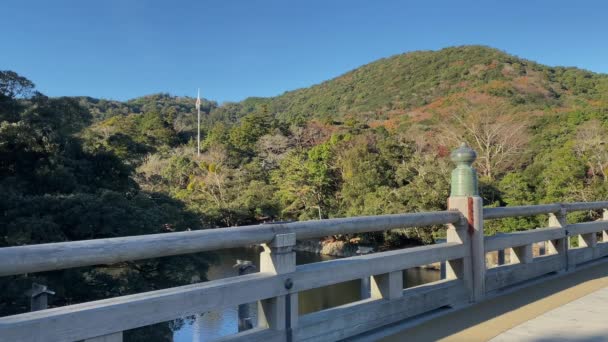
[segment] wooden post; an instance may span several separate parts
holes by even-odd
[[[396,271],[392,272],[378,275],[371,276],[371,297],[375,299],[397,299],[402,297],[403,289],[403,271]]]
[[[588,234],[583,234],[579,235],[579,240],[578,238],[579,243],[579,247],[588,247],[592,248],[596,247],[597,243],[597,234],[595,233],[586,233]]]
[[[505,263],[505,250],[501,249],[497,251],[497,265],[504,265]]]
[[[370,298],[371,294],[371,284],[370,277],[363,277],[362,279],[361,277],[360,294],[361,300]]]
[[[471,197],[450,197],[449,202],[449,208],[452,210],[458,210],[462,212],[465,220],[461,225],[450,225],[447,232],[447,242],[459,242],[464,244],[469,254],[462,260],[448,260],[446,276],[447,279],[462,278],[469,287],[471,291],[471,301],[478,301],[484,298],[485,292],[485,274],[486,270],[483,226],[482,199],[477,196]]]
[[[258,305],[258,326],[267,327],[274,330],[286,331],[289,335],[292,329],[297,326],[298,310],[298,295],[290,295],[280,296],[264,300]],[[274,238],[270,243],[262,245],[264,249],[260,256],[260,272],[267,272],[277,274],[281,274],[294,272],[296,268],[296,256],[293,248],[296,242],[296,233],[276,234]],[[292,287],[286,283],[285,287]],[[286,302],[289,297],[289,303]]]
[[[30,296],[30,311],[35,311],[44,310],[48,308],[48,295],[53,295],[56,293],[48,289],[47,286],[35,283],[33,283],[31,288],[26,294]]]
[[[608,230],[603,230],[602,233],[602,242],[608,242]],[[604,209],[603,211],[603,215],[602,220],[608,221],[608,209]]]
[[[243,303],[238,306],[238,330],[239,332],[254,328],[253,327],[252,319],[250,313],[250,309],[251,303]],[[237,260],[236,264],[232,267],[238,268],[238,275],[240,276],[253,273],[256,269],[255,265],[251,261],[245,260]]]
[[[446,269],[447,269],[445,260],[443,260],[439,262],[440,266],[440,279],[442,280],[446,279]],[[443,243],[444,243],[448,240],[444,239],[436,239],[435,242],[436,244]]]
[[[569,270],[569,263],[567,251],[569,238],[566,230],[566,236],[560,239],[548,241],[546,250],[547,254],[560,254],[564,256],[564,266],[565,270]],[[565,229],[567,225],[566,211],[563,209],[556,213],[549,213],[549,227],[561,227]]]
[[[371,294],[371,281],[370,276],[365,277],[361,278],[360,289],[360,298],[361,300],[370,298]],[[369,254],[373,252],[373,248],[369,247],[359,246],[357,249],[356,254],[359,255],[365,255]]]
[[[541,242],[539,243],[538,244],[539,252],[539,256],[542,256],[546,254],[547,242]]]
[[[525,264],[533,262],[533,245],[529,244],[524,246],[512,247],[510,250],[511,264],[518,263]]]
[[[461,260],[448,260],[446,279],[462,278],[470,291],[470,301],[480,301],[485,296],[485,275],[486,269],[483,224],[483,206],[482,199],[478,195],[476,170],[471,166],[476,158],[476,153],[464,143],[451,153],[451,158],[457,167],[452,171],[451,180],[451,194],[448,200],[448,209],[461,211],[464,218],[463,222],[449,226],[447,232],[447,242],[461,242],[467,251],[467,256]]]
[[[588,248],[592,250],[593,259],[598,258],[599,256],[599,250],[596,248],[597,244],[597,234],[598,233],[594,232],[592,233],[582,234],[578,236],[578,241],[579,247]]]

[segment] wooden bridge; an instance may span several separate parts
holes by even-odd
[[[254,302],[260,302],[257,327],[222,338],[221,341],[332,341],[355,338],[381,330],[389,325],[419,321],[427,315],[445,314],[484,303],[510,288],[533,281],[538,283],[557,273],[567,273],[589,262],[602,262],[608,254],[608,202],[566,203],[512,207],[484,208],[477,192],[476,175],[470,166],[475,157],[473,152],[462,147],[451,155],[458,165],[452,175],[452,193],[448,201],[448,211],[345,218],[252,226],[1,248],[0,253],[0,276],[38,272],[92,265],[98,265],[261,244],[265,250],[261,253],[260,272],[241,276],[38,311],[0,318],[0,341],[121,341],[123,331],[208,311]],[[445,243],[370,254],[296,266],[294,247],[297,241],[334,235],[381,231],[397,228],[436,226],[447,226],[447,239]],[[298,312],[298,292],[362,278],[371,280],[371,298],[300,316]],[[496,218],[548,215],[548,227],[484,237],[484,222]],[[404,290],[402,274],[404,270],[437,262],[446,262],[445,279]],[[603,217],[598,221],[568,224],[566,214],[574,211],[603,211]],[[509,263],[488,268],[486,257],[487,253],[509,250]],[[543,255],[534,252],[534,244],[546,246]],[[578,247],[572,248],[569,240],[578,238]]]

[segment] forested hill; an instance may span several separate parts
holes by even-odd
[[[139,114],[149,112],[156,111],[165,116],[170,116],[176,120],[186,120],[190,122],[195,111],[195,99],[188,97],[183,97],[173,96],[167,93],[161,93],[136,98],[123,102],[114,100],[100,99],[89,97],[71,97],[79,102],[79,104],[88,109],[94,122],[101,121],[116,116],[125,116],[131,114]],[[205,99],[201,99],[201,109],[202,113],[207,114],[213,109],[217,108],[217,103]]]
[[[574,68],[542,66],[487,47],[466,46],[403,54],[376,61],[321,84],[270,98],[250,98],[241,102],[218,105],[204,99],[201,156],[196,155],[196,113],[193,98],[156,94],[122,102],[83,97],[49,98],[36,91],[34,83],[13,71],[0,71],[0,211],[0,247],[17,245],[233,226],[279,220],[298,220],[436,210],[444,210],[449,192],[449,175],[453,167],[448,152],[464,140],[478,152],[477,167],[485,205],[512,205],[569,201],[607,200],[608,196],[608,76]],[[91,293],[99,298],[192,282],[205,277],[206,256],[194,255],[160,263],[157,259],[121,266],[121,271],[67,270],[55,275],[38,274],[1,279],[0,313],[8,314],[28,309],[23,292],[34,280],[49,285],[67,301],[90,300]],[[442,227],[401,231],[332,237],[347,244],[361,244],[389,248],[414,243],[431,243]],[[487,226],[489,233],[544,226],[543,217],[494,221]],[[568,218],[572,221],[596,219],[598,213],[590,212]],[[74,289],[87,288],[86,294],[62,287],[67,278]]]
[[[312,118],[341,120],[348,117],[372,121],[410,117],[416,120],[438,119],[451,111],[450,105],[459,100],[469,100],[480,102],[503,101],[519,110],[530,111],[572,106],[577,99],[593,100],[606,99],[608,91],[608,75],[599,74],[575,68],[550,67],[516,57],[496,49],[480,46],[463,46],[443,49],[438,51],[421,51],[398,55],[373,62],[333,79],[311,87],[288,92],[280,96],[266,99],[251,98],[239,103],[244,112],[250,111],[252,107],[261,103],[267,104],[270,111],[289,121],[308,120]]]
[[[203,157],[193,157],[195,125],[194,99],[157,95],[131,100],[124,104],[125,111],[109,114],[90,99],[86,105],[102,119],[81,134],[88,146],[111,151],[138,169],[137,180],[144,188],[157,190],[183,201],[206,218],[211,226],[253,223],[271,219],[306,219],[415,210],[430,210],[444,207],[447,194],[449,161],[444,158],[460,139],[469,142],[480,154],[477,166],[484,180],[486,204],[512,204],[601,197],[597,186],[592,190],[590,184],[603,179],[608,160],[593,154],[601,140],[584,138],[585,134],[601,138],[608,113],[608,76],[574,68],[550,67],[516,57],[495,49],[479,46],[463,46],[434,51],[413,52],[376,61],[321,84],[270,98],[250,98],[238,103],[217,104],[204,101],[203,136]]]
[[[333,79],[311,87],[287,92],[279,96],[268,98],[250,98],[238,103],[230,103],[218,107],[217,103],[203,100],[202,111],[220,120],[235,120],[253,111],[262,104],[279,119],[292,123],[301,123],[316,119],[328,121],[350,118],[383,124],[410,119],[417,121],[440,120],[459,107],[458,101],[467,100],[482,103],[502,100],[519,111],[530,112],[552,108],[569,108],[579,99],[590,101],[606,99],[608,91],[608,75],[595,73],[571,67],[550,67],[513,56],[499,50],[482,46],[464,46],[443,49],[438,51],[421,51],[402,54],[379,60],[356,69]],[[157,94],[142,97],[123,102],[82,97],[78,100],[91,109],[94,119],[106,119],[112,116],[146,112],[155,108],[164,113],[171,111],[175,114],[194,114],[194,98],[178,97],[167,94]]]
[[[118,158],[121,177],[96,176],[92,179],[105,182],[103,188],[134,193],[162,194],[198,217],[200,227],[218,227],[280,219],[307,219],[439,209],[445,208],[451,164],[446,157],[450,149],[463,139],[479,152],[478,166],[487,205],[530,203],[603,198],[607,179],[608,155],[604,144],[608,119],[608,76],[574,68],[544,66],[484,46],[462,46],[433,51],[412,52],[379,60],[317,85],[269,98],[249,98],[241,102],[221,104],[203,100],[202,156],[195,156],[196,113],[193,98],[156,94],[123,102],[83,97],[48,99],[34,91],[33,84],[24,84],[30,95],[6,93],[13,81],[0,88],[12,102],[1,118],[15,135],[15,125],[51,125],[37,132],[51,132],[62,142],[51,146],[78,146],[84,151],[73,158]],[[10,164],[6,170],[19,180],[17,193],[52,176],[59,180],[57,172],[70,172],[70,186],[55,186],[49,191],[64,195],[82,188],[94,193],[94,186],[65,154],[75,150],[71,147],[58,159],[50,159],[42,177],[38,172],[22,182]],[[375,243],[392,243],[393,236],[374,236]],[[429,241],[428,234],[418,230],[416,240]],[[36,112],[45,107],[44,115]],[[15,139],[14,134],[2,139]]]

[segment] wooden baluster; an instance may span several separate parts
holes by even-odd
[[[361,300],[367,299],[370,298],[371,292],[371,284],[370,277],[363,277],[362,279],[361,277],[360,294]]]
[[[238,306],[238,330],[239,332],[251,329],[253,328],[252,319],[250,313],[250,308],[254,303],[243,303]],[[239,277],[240,276],[253,273],[256,271],[256,267],[251,261],[247,260],[243,260],[237,259],[236,264],[232,267],[237,268]]]
[[[548,242],[541,242],[539,244],[538,242],[539,256],[542,256],[547,254],[546,250]]]
[[[532,243],[527,245],[510,248],[511,264],[518,263],[524,264],[533,262],[533,247]]]
[[[505,263],[505,250],[502,249],[497,251],[497,265],[504,265]]]
[[[53,295],[56,293],[48,289],[47,286],[36,283],[32,283],[32,288],[25,293],[30,296],[30,311],[35,311],[44,310],[48,308],[48,295]]]
[[[446,279],[462,278],[472,291],[472,301],[480,301],[485,295],[485,275],[486,271],[485,250],[483,228],[483,208],[482,199],[476,195],[471,197],[451,197],[449,200],[449,208],[461,211],[465,217],[464,221],[457,226],[453,225],[447,230],[447,242],[463,242],[465,250],[470,251],[464,259],[448,261],[448,265],[446,275]]]
[[[593,250],[593,256],[595,259],[598,255],[597,254],[598,250],[596,249],[597,241],[597,233],[593,232],[593,233],[582,234],[578,236],[578,239],[579,247],[588,248],[592,248]]]
[[[360,284],[360,300],[369,299],[371,295],[371,276],[367,276],[360,279],[361,283]],[[373,248],[361,246],[359,246],[356,252],[357,255],[365,255],[373,252]]]
[[[548,241],[546,248],[546,254],[560,254],[564,256],[564,268],[568,271],[569,265],[567,252],[569,239],[567,235],[566,237],[560,239],[552,240]],[[561,227],[566,229],[567,224],[566,215],[566,211],[562,209],[557,213],[549,213],[549,227]]]
[[[387,299],[397,299],[402,297],[403,289],[403,271],[395,271],[393,272],[377,275],[371,276],[371,298],[378,299],[382,298]]]
[[[279,296],[261,301],[258,307],[258,325],[276,330],[289,330],[297,326],[298,310],[298,294]],[[294,272],[296,268],[296,256],[293,248],[296,242],[296,233],[286,233],[284,234],[277,234],[270,243],[262,245],[264,249],[260,256],[260,272],[268,272],[276,274],[281,274]],[[285,303],[289,296],[290,303]],[[287,312],[287,307],[289,307],[290,312]]]
[[[602,233],[602,242],[608,242],[608,230],[603,230]],[[604,209],[603,211],[603,215],[602,219],[606,221],[608,221],[608,209]]]
[[[447,260],[445,268],[445,279],[461,279],[464,283],[469,292],[471,302],[475,300],[475,293],[473,281],[472,260],[470,252],[468,252],[466,256],[463,258],[451,260]],[[449,224],[447,229],[446,238],[447,242],[453,242],[462,243],[465,251],[471,251],[471,237],[468,231],[468,222],[464,217],[461,222],[453,224]],[[452,201],[450,205],[456,205]]]

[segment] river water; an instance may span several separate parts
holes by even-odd
[[[236,333],[238,329],[238,322],[237,307],[205,313],[197,317],[196,321],[186,320],[179,330],[175,331],[173,337],[175,342],[195,342],[204,341]],[[355,301],[360,300],[360,280],[355,280],[321,288],[309,290],[299,293],[299,314],[305,314],[321,310]],[[208,272],[208,280],[214,280],[236,276],[238,271],[233,266],[237,259],[252,261],[259,270],[259,253],[257,249],[251,248],[237,248],[217,252],[219,260],[218,264],[212,265]],[[435,270],[415,268],[404,271],[404,287],[410,287],[439,280],[440,272]],[[334,259],[334,257],[320,255],[312,253],[298,252],[296,256],[297,265]],[[250,312],[254,321],[256,321],[256,308],[252,305]]]

